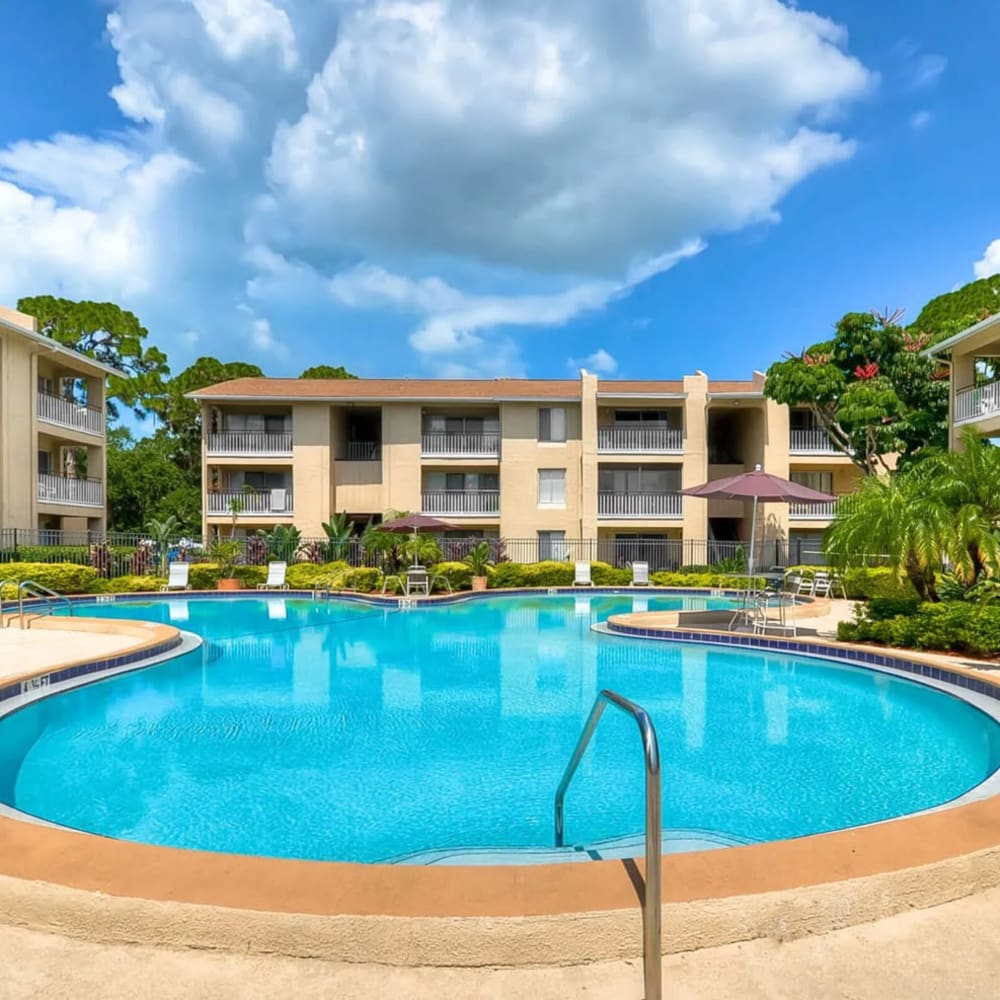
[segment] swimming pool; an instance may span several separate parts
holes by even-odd
[[[923,685],[864,669],[785,654],[609,637],[592,633],[590,623],[633,608],[726,607],[725,600],[602,595],[500,597],[403,610],[340,600],[319,603],[291,598],[173,599],[86,607],[86,615],[171,622],[206,637],[203,648],[152,668],[122,675],[35,702],[0,720],[0,803],[67,827],[154,844],[281,857],[368,862],[531,861],[641,853],[642,761],[632,720],[614,715],[604,719],[567,797],[567,851],[552,849],[552,796],[597,691],[609,686],[648,708],[657,727],[663,764],[663,812],[668,850],[783,839],[886,819],[946,803],[980,783],[1000,765],[1000,726],[972,705]]]

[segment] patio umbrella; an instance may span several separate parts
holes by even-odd
[[[748,566],[751,575],[754,569],[755,539],[758,502],[777,502],[813,504],[834,501],[836,497],[795,482],[763,472],[759,463],[753,472],[727,477],[680,491],[683,495],[710,498],[745,500],[753,499],[753,515]]]
[[[421,530],[434,531],[443,531],[456,530],[456,526],[452,524],[427,515],[417,513],[385,522],[379,526],[379,530],[395,533],[406,533],[412,531],[415,543]],[[413,566],[418,566],[418,546],[414,544]]]

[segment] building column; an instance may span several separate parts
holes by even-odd
[[[581,370],[581,495],[579,499],[580,521],[580,537],[584,539],[598,539],[598,522],[597,518],[598,500],[597,403],[598,377],[594,374]]]
[[[683,378],[685,397],[683,411],[683,459],[681,471],[681,487],[685,489],[702,484],[708,480],[708,412],[707,407],[708,377],[703,371],[699,371]],[[683,497],[682,538],[686,541],[702,541],[708,538],[707,511],[707,500],[693,497]]]

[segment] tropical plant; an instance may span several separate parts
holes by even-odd
[[[159,572],[161,576],[166,576],[169,557],[169,551],[170,541],[179,534],[179,522],[175,516],[171,515],[161,520],[153,518],[146,523],[146,530],[155,544]],[[135,570],[133,575],[143,575]]]
[[[463,561],[470,569],[474,577],[483,577],[487,575],[489,568],[493,566],[492,552],[490,544],[486,541],[481,541],[468,552]]]
[[[233,579],[242,551],[241,543],[236,538],[226,538],[217,537],[209,547],[209,559],[218,566],[219,577],[223,579]]]
[[[327,538],[327,542],[324,553],[325,561],[335,561],[341,559],[347,551],[350,539],[354,530],[353,522],[349,520],[347,512],[342,512],[333,516],[329,522],[322,523],[322,528]]]
[[[245,497],[256,494],[257,490],[246,483],[242,488],[241,493],[232,496],[229,501],[228,508],[231,519],[231,528],[230,537],[235,539],[239,515],[245,511],[246,507]]]
[[[298,553],[302,543],[301,531],[296,527],[288,525],[277,525],[271,530],[259,529],[257,533],[258,537],[262,538],[267,548],[267,556],[269,560],[293,561]]]

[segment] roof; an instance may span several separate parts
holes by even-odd
[[[598,383],[598,395],[644,395],[648,396],[667,395],[684,395],[684,386],[682,380],[609,380],[601,379]]]
[[[1000,323],[1000,312],[987,317],[968,328],[941,341],[925,349],[923,353],[928,356],[936,356],[950,351],[954,346],[987,330],[994,325]]]
[[[313,379],[278,378],[242,378],[217,384],[188,394],[192,399],[246,400],[379,401],[389,399],[401,401],[472,400],[546,400],[571,401],[580,399],[581,389],[579,380],[536,380],[507,378],[485,379]]]
[[[60,356],[69,364],[74,364],[79,368],[89,372],[96,372],[106,375],[122,375],[120,371],[95,359],[60,344],[52,338],[40,333],[21,322],[21,319],[33,323],[33,318],[6,308],[0,308],[0,327],[9,332],[35,343],[50,353]]]

